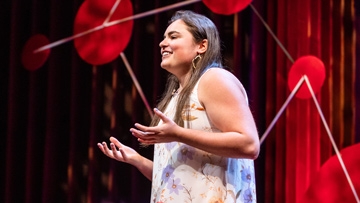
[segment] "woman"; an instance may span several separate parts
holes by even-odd
[[[161,67],[170,73],[166,89],[162,99],[157,108],[154,109],[155,117],[150,126],[138,124],[130,130],[140,143],[147,145],[154,144],[154,161],[149,160],[141,156],[131,148],[123,145],[113,137],[110,138],[110,149],[106,143],[98,144],[103,153],[111,158],[128,163],[138,168],[152,183],[152,189],[151,202],[248,202],[256,202],[255,180],[253,159],[257,158],[259,151],[259,141],[256,126],[248,105],[246,93],[242,85],[235,76],[223,68],[221,63],[220,42],[218,31],[212,21],[203,16],[190,11],[177,11],[171,19],[160,44],[162,58]]]

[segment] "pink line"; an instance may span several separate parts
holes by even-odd
[[[341,155],[337,147],[333,137],[330,130],[328,126],[325,118],[323,114],[319,104],[316,98],[313,90],[309,80],[307,76],[305,74],[305,81],[308,87],[313,99],[321,118],[327,132],[329,138],[335,151],[338,158],[341,166],[343,170],[351,189],[357,202],[358,203],[360,203],[359,196],[358,198],[357,193],[345,166],[345,165],[341,157]]]
[[[182,2],[176,3],[172,5],[167,6],[142,13],[131,16],[123,19],[117,20],[111,22],[106,24],[106,26],[112,26],[116,24],[122,23],[127,21],[136,19],[144,17],[151,15],[169,10],[176,8],[194,3],[201,1],[202,0],[188,0]]]
[[[304,81],[304,75],[299,81],[285,102],[282,106],[277,114],[264,133],[260,140],[260,146],[266,138],[273,127],[278,120],[281,115],[285,109],[288,105],[291,100],[297,92],[301,86]]]
[[[255,14],[259,17],[260,21],[264,24],[265,28],[268,30],[269,34],[273,37],[275,41],[283,51],[284,53],[293,64],[294,62],[294,60],[286,49],[280,41],[276,36],[273,31],[272,31],[270,27],[258,12],[255,7],[251,4],[250,5],[250,6],[253,10]]]
[[[131,20],[137,19],[143,17],[162,12],[190,4],[193,3],[201,1],[202,0],[187,0],[189,1],[185,1],[177,3],[172,5],[159,8],[153,10],[138,14],[118,20],[107,22],[107,20],[101,25],[96,27],[77,34],[60,40],[54,42],[36,49],[33,53],[37,53],[57,46],[72,40],[79,37],[92,33],[92,32],[100,30],[106,27],[108,27],[121,23]]]
[[[344,163],[341,157],[341,155],[337,147],[332,135],[328,126],[325,118],[321,110],[319,103],[318,103],[311,85],[307,76],[305,74],[299,81],[277,114],[263,135],[260,140],[260,144],[262,144],[277,121],[282,113],[288,105],[290,101],[294,96],[299,89],[302,83],[305,81],[308,87],[313,99],[321,118],[330,140],[338,158],[341,166],[343,170],[351,189],[357,202],[358,203],[360,203],[360,201],[355,188],[348,173]]]
[[[33,51],[33,53],[37,53],[57,46],[65,43],[74,39],[91,33],[95,31],[101,30],[101,29],[105,28],[104,24],[100,25],[91,29],[85,31],[77,34],[70,37],[65,38],[54,42],[47,45],[41,47]]]
[[[104,22],[104,24],[108,22],[113,14],[116,10],[116,9],[120,3],[121,1],[122,0],[117,0],[114,4],[108,16]]]
[[[134,83],[136,88],[137,88],[138,92],[142,99],[151,117],[153,117],[153,113],[147,100],[136,77],[124,53],[122,52],[120,55],[131,77]]]

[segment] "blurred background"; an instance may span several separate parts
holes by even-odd
[[[116,0],[75,0],[71,1],[53,0],[5,0],[0,2],[0,23],[1,27],[0,50],[1,61],[0,84],[0,202],[35,202],[64,202],[127,203],[150,202],[151,183],[132,166],[111,160],[102,154],[95,144],[108,140],[110,136],[116,137],[123,143],[132,147],[145,157],[152,158],[153,147],[142,148],[129,132],[135,122],[149,124],[151,116],[120,55],[102,64],[93,64],[83,58],[72,40],[51,48],[44,63],[30,70],[23,64],[24,48],[33,35],[45,35],[50,43],[75,35],[75,21],[82,5],[87,1],[100,6],[113,5]],[[352,145],[359,148],[360,134],[360,42],[360,2],[356,0],[253,0],[250,5],[238,12],[226,15],[215,13],[202,1],[133,20],[133,28],[119,31],[129,34],[130,38],[121,51],[127,59],[151,108],[155,107],[164,89],[167,73],[159,66],[161,59],[159,45],[170,17],[176,10],[189,9],[208,16],[217,25],[222,41],[224,62],[243,83],[249,97],[249,103],[261,137],[291,92],[288,86],[288,74],[297,58],[308,55],[315,56],[323,62],[325,69],[325,79],[316,96],[339,151]],[[343,202],[356,202],[348,184],[339,184],[345,177],[342,171],[333,173],[331,181],[323,182],[317,179],[323,165],[335,154],[313,99],[294,97],[261,146],[260,157],[255,161],[258,202],[336,202],[333,196],[346,197]],[[134,15],[181,2],[174,0],[130,0]],[[255,12],[260,14],[291,57],[287,56]],[[325,190],[335,185],[342,189],[330,194]],[[357,153],[350,153],[349,163],[359,164],[355,159]],[[360,190],[359,179],[353,178],[355,189]],[[320,183],[321,191],[311,187],[314,181]],[[352,177],[359,177],[357,170],[351,170]],[[97,42],[84,40],[86,44],[96,44]]]

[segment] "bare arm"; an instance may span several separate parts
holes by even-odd
[[[244,94],[242,85],[241,84],[236,77],[226,70],[216,68],[209,71],[204,75],[200,82],[198,92],[198,96],[204,107],[211,121],[222,133],[210,137],[206,134],[200,134],[196,133],[184,137],[189,144],[205,150],[209,148],[212,153],[219,154],[230,157],[238,157],[255,159],[258,155],[259,151],[259,141],[257,129],[252,115]]]
[[[148,144],[176,141],[182,142],[203,150],[222,156],[240,158],[246,158],[255,159],[259,153],[259,142],[258,135],[255,123],[245,98],[240,82],[230,73],[221,69],[214,69],[205,73],[200,82],[198,92],[199,99],[205,108],[211,122],[222,132],[216,133],[183,128],[177,125],[161,112],[155,109],[154,113],[162,119],[163,124],[155,127],[149,127],[138,124],[134,126],[138,129],[132,128],[131,132],[137,137],[139,141]]]
[[[106,142],[99,143],[97,144],[101,151],[107,156],[113,159],[123,162],[128,163],[136,167],[144,176],[150,180],[152,180],[152,176],[153,162],[137,153],[135,150],[129,147],[124,145],[115,138],[111,136],[110,141],[110,147],[109,149],[106,143]]]

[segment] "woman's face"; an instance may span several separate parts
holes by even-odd
[[[172,73],[177,76],[180,76],[187,73],[191,67],[192,61],[199,52],[199,46],[194,41],[192,34],[188,31],[185,23],[181,20],[176,20],[168,26],[164,34],[164,38],[160,44],[162,58],[161,67]]]

